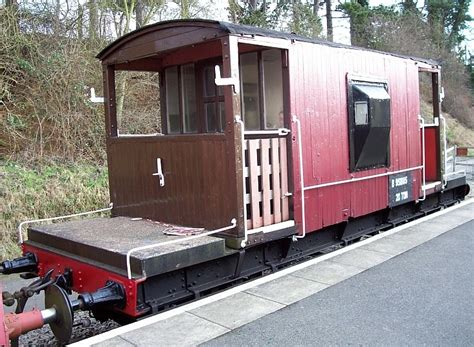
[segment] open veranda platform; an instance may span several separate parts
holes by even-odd
[[[462,203],[338,250],[259,279],[186,305],[79,342],[72,346],[145,346],[158,344],[163,346],[224,345],[259,345],[271,343],[282,344],[293,342],[312,344],[311,331],[318,329],[328,329],[328,324],[322,327],[313,322],[291,324],[296,318],[291,315],[296,313],[299,321],[329,319],[330,315],[320,316],[308,312],[319,297],[341,286],[348,284],[351,290],[366,288],[358,294],[359,301],[369,291],[377,291],[374,300],[384,307],[374,307],[375,312],[384,312],[397,303],[398,296],[390,293],[395,284],[378,277],[386,271],[375,271],[378,265],[396,269],[391,264],[414,254],[412,250],[418,250],[435,241],[440,248],[440,242],[446,243],[446,252],[426,250],[427,257],[443,257],[435,260],[430,264],[450,263],[464,259],[471,259],[471,263],[461,267],[461,273],[473,268],[472,258],[472,237],[466,242],[466,235],[472,235],[474,227],[474,198]],[[423,278],[432,276],[434,283],[441,281],[439,276],[450,269],[429,268],[417,259],[411,261],[413,273],[403,268],[399,272],[402,278],[396,281],[406,295],[419,286],[418,277],[413,272],[423,273]],[[370,343],[363,335],[360,340],[350,334],[353,329],[344,336],[344,329],[333,335],[326,342],[336,344],[353,341]],[[357,305],[357,301],[347,288],[343,288],[344,295],[353,298],[348,301],[340,296],[337,301],[324,297],[324,308],[333,300],[336,307],[345,307],[352,301]],[[445,294],[446,306],[452,310],[458,307],[450,301],[461,300],[463,312],[472,312],[473,304]],[[449,334],[442,331],[434,335],[427,331],[422,336],[414,337],[409,341],[423,343],[423,336],[437,336],[447,342],[452,341]],[[389,327],[391,332],[383,331],[390,336],[398,329],[409,329],[402,323],[408,318],[404,316],[400,321],[394,320]],[[451,338],[471,340],[474,336],[464,336],[467,330],[458,326],[456,331],[451,331]],[[429,316],[429,309],[420,306],[420,311],[427,315],[418,323],[429,322],[440,318]],[[295,333],[288,334],[283,326],[279,332],[272,327],[277,320]],[[454,274],[455,279],[442,279],[450,282],[444,285],[467,285],[455,283],[464,277]],[[401,330],[399,336],[406,343],[410,337]],[[429,285],[436,295],[440,295],[436,285]],[[417,305],[423,305],[424,301],[412,298]],[[364,309],[356,314],[363,320]],[[457,312],[447,312],[447,317],[454,316]],[[472,291],[460,289],[472,297]],[[452,236],[447,241],[444,234]],[[353,282],[342,282],[351,278]],[[387,278],[395,274],[388,273]],[[308,340],[301,340],[305,335]],[[394,339],[390,343],[398,343]]]
[[[204,236],[190,240],[186,235],[179,236],[166,234],[168,230],[175,230],[177,226],[161,223],[139,218],[121,217],[97,218],[54,224],[29,227],[28,232],[28,239],[26,243],[43,249],[53,251],[79,261],[94,262],[94,265],[110,270],[123,275],[127,275],[127,253],[134,249],[138,249],[130,254],[130,263],[132,275],[149,276],[177,269],[177,266],[184,267],[224,256],[225,250],[225,239],[211,236]],[[169,244],[170,240],[186,239],[181,242]],[[158,245],[151,248],[140,249],[154,244]],[[207,230],[200,230],[201,234]]]

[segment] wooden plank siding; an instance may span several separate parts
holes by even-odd
[[[337,48],[298,41],[289,51],[290,83],[291,97],[289,114],[296,115],[301,122],[301,135],[293,121],[291,130],[296,139],[292,142],[293,149],[294,218],[298,226],[302,224],[302,214],[299,164],[298,141],[302,141],[303,181],[305,187],[382,174],[391,171],[403,170],[421,165],[420,133],[417,115],[419,110],[417,62],[381,53],[345,48]],[[355,75],[368,80],[375,78],[387,81],[391,100],[390,165],[386,168],[370,169],[357,172],[349,172],[349,141],[347,91],[347,83],[348,75]],[[388,204],[388,177],[376,177],[366,180],[312,189],[305,191],[305,212],[306,232],[314,231],[386,208]],[[413,187],[416,198],[421,187],[421,170],[413,170]]]
[[[247,219],[247,229],[254,229],[288,220],[289,218],[288,189],[288,175],[286,138],[266,138],[264,139],[247,139],[244,144],[245,156],[245,170],[244,175],[246,179],[246,207],[248,212]]]
[[[181,225],[201,227],[211,230],[228,226],[233,218],[237,218],[237,227],[221,234],[232,239],[244,238],[243,195],[240,132],[239,126],[234,123],[234,114],[240,114],[240,94],[234,94],[231,86],[224,86],[225,116],[225,131],[221,133],[147,136],[118,136],[115,103],[114,76],[115,70],[141,70],[162,72],[168,66],[197,62],[213,58],[222,60],[223,76],[238,76],[238,52],[237,39],[228,35],[216,22],[202,21],[184,21],[179,24],[168,22],[142,28],[126,35],[104,49],[98,56],[103,65],[107,140],[107,152],[110,196],[114,206],[112,212],[114,216],[138,217]],[[160,188],[158,176],[152,176],[156,173],[157,158],[161,158],[166,186]],[[161,117],[165,124],[165,105],[161,104]],[[236,240],[229,247],[239,247],[240,241]]]
[[[193,136],[159,136],[151,139],[141,138],[116,138],[109,141],[108,148],[111,200],[114,204],[113,214],[121,216],[139,217],[187,226],[204,227],[210,230],[229,225],[237,209],[235,197],[229,194],[229,189],[235,182],[235,174],[228,163],[231,161],[226,152],[226,139],[224,135],[195,135]],[[156,158],[161,158],[165,180],[165,187],[160,187],[158,177],[152,175],[156,170]]]

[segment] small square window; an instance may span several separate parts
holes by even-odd
[[[367,101],[357,101],[354,103],[355,113],[355,125],[359,126],[360,125],[367,125],[368,123],[368,105]]]

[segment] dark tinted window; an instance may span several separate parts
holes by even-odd
[[[388,87],[386,83],[375,83],[364,81],[355,81],[351,80],[349,83],[349,113],[350,145],[350,171],[356,171],[380,167],[384,167],[389,165],[390,114],[390,97],[388,93]]]

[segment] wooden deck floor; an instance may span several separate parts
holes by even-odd
[[[183,242],[160,246],[150,249],[133,252],[131,259],[131,265],[133,273],[150,276],[223,256],[225,252],[225,240],[217,237],[205,236],[192,240],[185,240],[186,236],[171,236],[163,233],[170,225],[141,219],[137,221],[127,217],[116,217],[112,218],[98,218],[47,225],[33,226],[28,229],[28,238],[27,243],[53,251],[58,251],[77,258],[91,260],[103,265],[108,268],[112,267],[121,273],[126,271],[126,253],[133,248],[159,243],[182,238]]]

